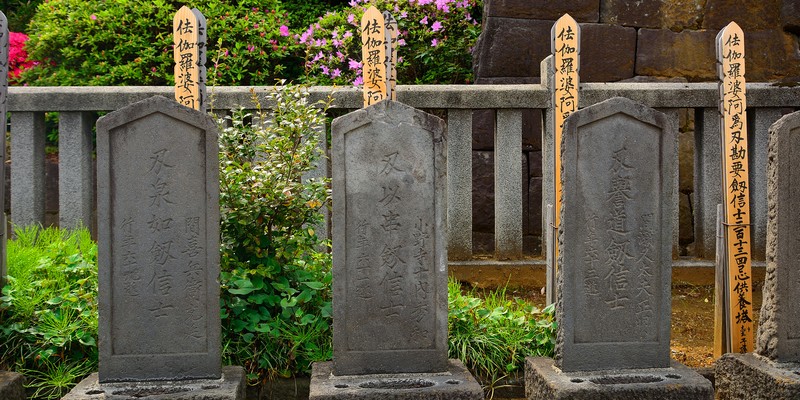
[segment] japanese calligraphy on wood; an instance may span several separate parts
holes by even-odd
[[[750,243],[751,239],[749,186],[745,72],[744,33],[736,23],[732,22],[718,34],[716,39],[720,98],[719,110],[721,115],[721,152],[723,156],[723,193],[726,250],[726,258],[728,274],[729,325],[726,330],[730,338],[731,352],[747,353],[753,350],[754,325],[752,319],[752,284]]]
[[[197,110],[205,110],[206,92],[206,70],[205,66],[206,52],[206,21],[202,14],[196,9],[191,10],[184,5],[176,14],[173,21],[174,56],[175,66],[174,70],[175,82],[175,99],[181,104]]]
[[[386,70],[387,82],[386,86],[387,90],[387,97],[396,101],[396,91],[397,69],[396,70],[397,56],[398,24],[396,20],[389,11],[384,11],[383,14],[385,24]]]
[[[97,122],[98,184],[98,249],[100,304],[100,381],[202,378],[220,378],[219,262],[218,149],[216,128],[211,117],[202,112],[190,109],[163,97],[155,96],[104,116]]]
[[[385,101],[333,120],[332,126],[333,247],[334,333],[334,375],[355,375],[375,373],[441,372],[447,368],[447,323],[445,223],[445,187],[444,122],[438,118],[394,101]]]
[[[562,200],[561,163],[561,150],[563,131],[563,125],[566,118],[578,109],[578,92],[580,57],[580,28],[577,23],[569,14],[564,14],[553,26],[551,32],[551,49],[554,59],[554,72],[552,85],[553,89],[552,101],[554,112],[553,122],[554,126],[553,144],[554,148],[554,183],[555,187],[554,210],[555,215],[554,226],[556,230],[560,225],[560,213]],[[558,256],[558,244],[555,240],[554,261]]]
[[[384,17],[374,6],[370,6],[363,15],[361,22],[361,28],[363,75],[363,91],[364,107],[377,103],[387,98],[387,67],[386,30]]]
[[[662,113],[624,98],[613,98],[575,112],[564,123],[564,163],[560,269],[557,314],[559,325],[556,361],[564,371],[639,368],[669,367],[671,248],[674,223],[672,218],[677,202],[676,176],[677,162],[677,124]]]

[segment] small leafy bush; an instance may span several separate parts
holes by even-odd
[[[208,60],[217,58],[221,61],[216,76],[209,76],[209,82],[220,85],[253,85],[273,82],[276,77],[293,72],[284,70],[296,65],[296,73],[302,70],[299,61],[294,59],[294,39],[289,35],[286,14],[278,11],[278,0],[242,0],[232,3],[221,0],[192,0],[188,1],[156,0],[145,2],[130,0],[48,0],[40,5],[29,26],[30,40],[26,48],[31,58],[42,61],[38,67],[30,69],[22,75],[22,81],[34,85],[169,85],[174,84],[172,22],[175,12],[183,5],[200,9],[208,21]]]
[[[373,5],[381,11],[390,11],[398,22],[398,58],[397,62],[398,84],[425,84],[468,83],[472,80],[472,49],[480,33],[480,15],[482,8],[482,0],[350,0],[350,7],[339,11],[327,13],[298,37],[300,44],[306,47],[305,59],[306,79],[316,84],[358,85],[363,84],[360,33],[360,21],[366,8]]]
[[[478,297],[473,293],[463,294],[460,283],[450,279],[448,286],[449,315],[448,319],[449,339],[449,358],[458,358],[474,373],[490,384],[487,390],[492,390],[495,383],[509,374],[524,370],[524,359],[528,356],[552,357],[554,351],[556,327],[553,304],[541,311],[524,300],[508,297],[505,289],[501,288]]]
[[[97,337],[97,248],[86,228],[70,232],[55,228],[28,227],[15,229],[17,239],[8,242],[8,284],[3,288],[0,300],[0,365],[24,374],[26,377],[29,397],[37,399],[59,399],[81,379],[96,369],[98,360]]]
[[[238,110],[221,125],[220,143],[221,269],[224,354],[228,363],[244,366],[252,384],[279,376],[284,377],[310,372],[311,362],[331,359],[331,256],[326,250],[328,243],[317,237],[313,228],[323,221],[320,209],[328,204],[327,178],[318,180],[302,178],[322,156],[318,147],[319,126],[324,126],[327,104],[310,104],[304,87],[288,85],[275,88],[267,97],[273,111],[262,111],[259,99],[253,94],[255,113]]]

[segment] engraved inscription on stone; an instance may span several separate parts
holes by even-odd
[[[387,101],[335,120],[332,127],[334,214],[334,361],[337,374],[416,372],[441,370],[446,362],[446,258],[443,243],[443,123],[439,119],[395,102]]]
[[[615,98],[576,112],[565,121],[562,229],[560,296],[558,307],[562,323],[559,328],[563,343],[558,350],[563,370],[664,367],[669,363],[669,321],[672,221],[675,194],[673,185],[675,148],[674,124],[661,113],[624,98]]]
[[[219,272],[218,246],[218,188],[216,132],[209,117],[161,97],[154,97],[108,115],[98,122],[98,189],[100,285],[101,297],[100,324],[101,380],[125,380],[219,376],[219,316],[217,276]]]

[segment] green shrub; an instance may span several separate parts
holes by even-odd
[[[282,26],[288,23],[285,14],[277,11],[279,4],[276,0],[240,0],[232,3],[222,0],[198,0],[186,1],[156,0],[145,2],[130,0],[49,0],[40,4],[29,26],[28,34],[31,38],[26,48],[31,59],[43,61],[40,65],[25,72],[22,76],[22,82],[34,85],[173,85],[174,65],[172,43],[172,21],[175,13],[183,4],[200,9],[208,20],[208,60],[219,60],[217,71],[209,64],[209,82],[221,85],[254,85],[274,82],[274,78],[288,74],[298,74],[301,67],[294,54],[295,41]]]
[[[8,242],[8,284],[3,288],[0,300],[0,365],[22,373],[26,376],[29,396],[39,399],[57,399],[62,397],[77,381],[97,368],[98,352],[96,341],[97,335],[97,248],[86,229],[70,232],[54,228],[16,228],[17,239]]]
[[[303,175],[314,168],[314,163],[322,157],[318,148],[318,126],[324,126],[326,104],[310,104],[303,86],[282,86],[269,93],[267,100],[273,108],[271,113],[262,112],[259,99],[253,94],[256,112],[251,114],[239,109],[221,126],[220,143],[221,269],[224,352],[227,362],[244,366],[252,383],[280,376],[308,373],[312,362],[331,359],[331,257],[325,250],[326,242],[316,236],[313,227],[322,222],[320,209],[328,204],[327,179],[304,180]]]
[[[449,358],[458,358],[474,373],[490,384],[487,389],[491,391],[497,381],[512,373],[524,371],[524,360],[526,356],[537,356],[552,357],[554,351],[556,326],[553,304],[541,311],[522,299],[508,298],[504,287],[478,297],[472,293],[463,295],[460,283],[450,279],[448,286],[449,313],[448,318],[449,340]]]
[[[10,31],[21,32],[25,31],[26,27],[36,11],[38,5],[45,0],[8,0],[0,2],[0,9],[6,16],[8,20],[8,27]]]
[[[482,10],[482,0],[351,0],[348,8],[326,14],[299,36],[300,44],[305,46],[306,51],[305,58],[306,80],[316,84],[359,85],[363,82],[361,67],[360,20],[366,8],[372,4],[381,11],[390,11],[398,22],[398,60],[397,64],[398,84],[428,84],[469,83],[472,79],[472,49],[480,33],[480,14]]]

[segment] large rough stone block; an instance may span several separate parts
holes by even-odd
[[[24,387],[24,377],[20,374],[12,372],[0,370],[0,399],[5,400],[25,400],[26,397]]]
[[[600,22],[642,28],[660,28],[680,30],[688,28],[697,28],[702,18],[702,11],[705,0],[674,0],[670,1],[652,0],[633,1],[617,0],[607,0],[602,2]]]
[[[635,74],[640,75],[665,76],[682,76],[691,81],[716,80],[715,40],[717,32],[709,30],[675,32],[667,30],[640,29],[638,34],[637,47],[637,56]]]
[[[205,113],[190,109],[163,97],[155,96],[104,116],[97,123],[99,310],[99,378],[101,382],[219,378],[221,374],[219,284],[219,190],[217,129],[211,117]]]
[[[728,25],[731,21],[735,21],[744,31],[766,29],[777,29],[780,25],[782,4],[781,0],[741,0],[737,1],[723,0],[706,0],[703,12],[704,17],[703,19],[702,28],[707,29],[721,29]]]
[[[555,367],[552,359],[526,357],[525,382],[526,397],[531,400],[683,400],[711,400],[715,396],[711,382],[693,370],[673,361],[669,368],[639,369],[627,369],[585,372],[564,372]]]
[[[332,124],[333,253],[334,373],[338,375],[386,374],[426,372],[442,372],[447,370],[447,263],[445,236],[445,212],[446,170],[444,122],[439,118],[394,101],[385,101],[335,119]]]
[[[312,368],[311,385],[309,400],[464,400],[483,400],[483,393],[481,387],[459,360],[449,360],[447,372],[434,374],[426,373],[381,375],[336,376],[332,374],[333,369],[332,362],[315,363]]]
[[[205,379],[170,381],[126,382],[100,383],[96,372],[82,381],[61,400],[203,400],[244,400],[246,388],[245,375],[243,367],[227,366],[223,368],[219,379]],[[0,399],[6,400],[6,398],[0,396]]]
[[[486,0],[484,8],[486,15],[490,17],[501,17],[535,19],[546,20],[556,20],[566,13],[570,14],[577,22],[598,22],[600,2],[595,0]]]
[[[561,211],[558,298],[556,316],[559,323],[556,348],[556,365],[564,371],[579,371],[632,368],[669,368],[671,255],[675,212],[677,205],[677,121],[653,109],[618,96],[575,112],[565,120],[562,154],[563,205]]]
[[[742,354],[734,354],[730,353],[723,356],[715,362],[715,384],[717,400],[739,400],[744,399],[755,400],[800,399],[800,370],[797,366],[791,367],[785,367],[771,362],[765,358],[752,353]]]
[[[488,17],[483,30],[473,53],[474,70],[476,77],[539,77],[539,65],[541,60],[550,54],[550,32],[554,21],[495,17]]]
[[[637,36],[636,29],[632,28],[605,24],[580,24],[581,34],[581,56],[580,81],[585,82],[607,82],[616,81],[633,77],[635,60]]]
[[[794,0],[785,0],[782,2],[781,13],[781,24],[784,30],[791,32],[795,34],[800,34],[800,1]]]
[[[482,152],[474,151],[472,160],[473,164],[473,189],[472,193],[473,209],[473,230],[479,232],[494,232],[494,156],[493,152]]]
[[[797,51],[797,39],[794,35],[776,30],[764,30],[760,31],[745,31],[746,78],[749,82],[772,81],[790,77],[797,78],[800,74],[800,55]]]

